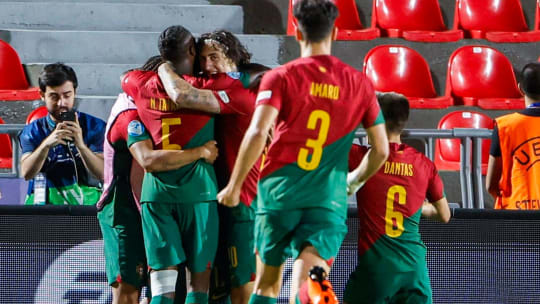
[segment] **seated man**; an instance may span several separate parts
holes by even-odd
[[[26,180],[30,180],[27,197],[25,204],[50,204],[91,205],[97,202],[101,193],[100,182],[103,178],[103,146],[105,122],[98,118],[81,112],[73,112],[75,98],[77,86],[77,78],[74,70],[70,67],[61,63],[56,63],[45,66],[39,77],[39,83],[41,98],[45,102],[49,115],[36,120],[24,128],[19,136],[22,149],[21,166],[22,174]],[[41,181],[45,181],[45,185],[41,186],[41,182],[35,187],[35,178]]]
[[[427,250],[421,240],[418,227],[421,216],[445,222],[450,220],[450,211],[443,190],[443,185],[435,166],[428,158],[408,145],[402,143],[400,135],[408,119],[409,111],[409,102],[404,96],[394,93],[378,94],[378,100],[386,122],[386,129],[391,153],[384,165],[374,176],[369,179],[357,193],[358,215],[360,224],[358,242],[359,255],[357,268],[350,276],[345,292],[344,301],[349,304],[366,303],[431,303],[432,295],[425,258]],[[355,168],[369,151],[368,147],[353,145],[349,157],[349,169]]]

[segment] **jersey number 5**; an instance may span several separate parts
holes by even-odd
[[[398,211],[394,211],[394,205],[395,195],[397,194],[399,205],[406,205],[406,190],[403,186],[399,185],[395,185],[390,187],[387,193],[386,207],[385,222],[385,231],[388,236],[394,238],[401,236],[404,230],[403,221],[403,214]]]
[[[162,149],[165,150],[181,150],[181,146],[177,144],[171,144],[170,141],[170,126],[175,125],[179,125],[181,124],[181,120],[178,116],[177,118],[166,118],[162,119]]]
[[[311,154],[311,158],[309,158],[309,149],[302,147],[299,152],[297,160],[298,166],[306,171],[310,171],[315,169],[319,166],[322,156],[323,146],[326,141],[330,124],[330,115],[326,112],[322,110],[314,110],[310,115],[308,121],[307,128],[311,130],[315,130],[319,121],[320,121],[319,132],[317,139],[307,139],[305,146],[312,149],[313,153]]]

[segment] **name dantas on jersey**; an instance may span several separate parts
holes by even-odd
[[[144,130],[144,126],[140,121],[136,120],[134,120],[130,122],[128,126],[128,134],[131,136],[139,136],[143,134],[145,129]]]

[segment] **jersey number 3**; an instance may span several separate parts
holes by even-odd
[[[307,139],[305,146],[309,147],[307,148],[301,147],[298,155],[297,162],[299,167],[307,171],[315,170],[319,165],[322,157],[323,147],[326,141],[330,124],[330,115],[326,112],[322,110],[314,110],[310,115],[308,121],[307,128],[311,130],[315,130],[320,120],[318,137],[315,139]],[[309,159],[309,154],[310,150],[308,149],[311,148],[313,152]]]
[[[394,210],[394,202],[396,194],[398,198],[398,202],[401,206],[406,204],[406,190],[403,186],[399,185],[395,185],[390,187],[387,193],[386,207],[385,222],[385,231],[387,236],[394,238],[401,236],[404,230],[403,221],[403,213]]]

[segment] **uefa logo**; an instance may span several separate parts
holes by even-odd
[[[34,303],[47,304],[54,303],[77,304],[104,304],[112,302],[112,294],[108,285],[105,270],[105,264],[103,256],[103,240],[94,240],[77,245],[62,253],[54,262],[50,264],[41,279],[35,294]]]

